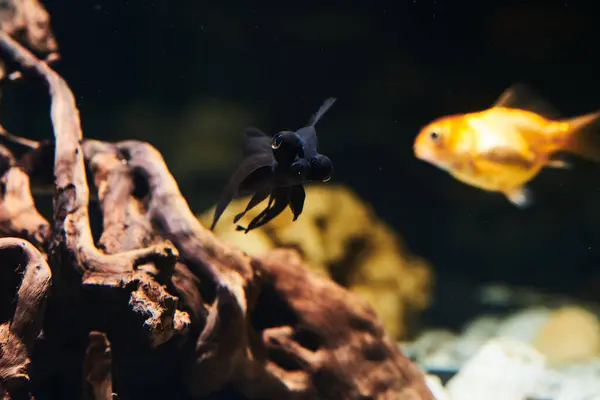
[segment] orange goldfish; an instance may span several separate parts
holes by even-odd
[[[413,148],[415,156],[444,170],[460,181],[487,191],[500,192],[513,204],[521,208],[532,203],[532,195],[525,185],[545,167],[567,168],[571,165],[555,156],[560,152],[569,152],[600,163],[600,111],[566,119],[560,117],[554,108],[524,84],[515,84],[504,91],[491,108],[476,112],[446,116],[435,120],[422,128],[415,140]]]

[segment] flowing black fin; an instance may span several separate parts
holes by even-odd
[[[260,203],[268,197],[270,193],[270,189],[263,189],[256,192],[252,197],[249,202],[244,211],[236,215],[233,222],[236,223],[250,210]]]
[[[242,231],[246,234],[252,229],[253,229],[252,223],[259,220],[264,217],[268,211],[272,206],[273,203],[275,199],[275,197],[272,191],[267,205],[250,223],[247,227],[242,227],[244,226],[239,225],[236,227],[236,231]]]
[[[289,188],[277,188],[272,191],[268,206],[256,217],[249,223],[246,229],[246,233],[251,230],[262,226],[266,224],[283,212],[289,203]]]
[[[303,210],[303,206],[305,201],[305,191],[303,185],[298,185],[290,187],[289,192],[289,204],[293,214],[293,221],[296,221],[298,217],[299,217]]]
[[[310,119],[308,125],[302,128],[297,131],[298,136],[303,140],[304,147],[304,151],[307,158],[309,158],[317,154],[318,145],[318,141],[316,131],[314,127],[316,124],[324,115],[334,103],[337,100],[334,98],[328,98],[320,108]]]
[[[324,115],[335,102],[338,99],[334,98],[329,98],[325,100],[325,101],[318,111],[314,114],[311,117],[309,121],[309,126],[313,126],[317,124],[318,122]]]
[[[229,204],[238,193],[239,187],[247,177],[260,168],[267,167],[271,167],[273,162],[273,158],[271,154],[257,154],[257,155],[243,159],[239,164],[224,190],[216,207],[214,217],[210,229],[213,230],[218,220]]]
[[[296,132],[298,136],[303,140],[303,146],[304,158],[311,158],[317,154],[318,144],[318,140],[314,126],[308,126],[300,129]]]
[[[271,152],[271,137],[264,132],[257,128],[252,127],[244,128],[244,134],[242,144],[242,151],[243,157],[248,157],[256,154],[269,153]]]
[[[545,99],[525,83],[515,83],[505,90],[498,98],[493,105],[493,107],[500,107],[520,109],[530,111],[551,120],[558,120],[564,118],[559,111]]]

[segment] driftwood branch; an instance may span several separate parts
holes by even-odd
[[[0,392],[8,392],[13,399],[31,398],[29,385],[30,381],[28,370],[31,352],[42,326],[44,309],[51,279],[51,272],[44,256],[27,241],[16,238],[1,238],[0,243],[0,256],[3,262],[2,275],[3,301],[0,305],[2,312],[2,323],[0,327]],[[15,287],[10,288],[10,283],[17,281],[18,289],[16,293],[16,307],[12,307],[12,296],[6,298],[8,294],[14,293]]]
[[[25,238],[46,251],[53,274],[52,295],[43,322],[43,337],[28,339],[36,343],[36,352],[31,362],[33,391],[63,398],[78,398],[82,390],[73,387],[84,382],[84,398],[109,399],[113,391],[125,398],[201,398],[205,396],[271,399],[433,399],[420,373],[383,329],[380,319],[364,301],[333,282],[311,272],[293,250],[275,250],[263,256],[252,257],[221,242],[195,218],[159,151],[148,143],[134,140],[111,143],[83,138],[74,97],[65,81],[51,68],[5,34],[0,34],[0,53],[18,66],[24,77],[41,77],[49,86],[54,140],[38,143],[0,131],[6,146],[17,145],[27,148],[27,153],[15,160],[8,149],[1,148],[5,156],[3,185],[15,188],[0,199],[0,215],[7,215],[0,226],[6,234]],[[31,199],[30,183],[52,185],[55,192],[51,232]],[[93,238],[89,215],[90,188],[86,175],[86,167],[91,173],[102,213],[102,230],[97,244]],[[8,204],[27,206],[23,214]],[[23,298],[31,309],[37,302]],[[0,362],[12,359],[2,353]],[[12,271],[16,264],[4,263]],[[46,256],[36,253],[43,262]]]
[[[113,399],[111,366],[112,358],[110,343],[104,333],[94,331],[89,334],[90,341],[86,353],[86,357],[83,365],[85,380],[83,398],[86,400],[108,400]]]
[[[168,242],[113,254],[100,252],[95,246],[90,226],[88,205],[89,201],[89,190],[86,179],[83,151],[81,147],[82,137],[78,112],[74,98],[65,81],[48,66],[41,62],[7,35],[0,37],[0,46],[24,71],[33,73],[43,78],[48,84],[52,98],[51,115],[55,136],[55,154],[54,169],[56,192],[54,201],[53,234],[49,257],[57,264],[64,264],[64,260],[69,260],[70,267],[83,274],[83,283],[92,285],[136,286],[132,293],[132,302],[136,303],[133,308],[137,312],[147,317],[146,324],[153,334],[153,342],[158,345],[172,335],[174,331],[180,330],[186,327],[185,317],[174,318],[176,299],[164,292],[162,288],[144,274],[136,271],[138,266],[152,262],[159,264],[174,263],[177,256],[177,250]]]
[[[50,26],[50,15],[38,0],[3,0],[0,4],[0,30],[11,36],[34,51],[47,62],[52,62],[57,61],[60,57],[58,50],[58,45]],[[22,77],[20,71],[13,71],[7,76],[8,80],[15,80]],[[5,78],[6,72],[4,63],[0,62],[0,80]]]
[[[41,250],[46,248],[50,232],[50,228],[46,219],[40,215],[36,208],[33,198],[31,195],[29,183],[29,176],[20,168],[15,164],[15,160],[11,152],[7,148],[0,146],[0,173],[2,173],[0,180],[0,232],[20,237],[28,240]]]

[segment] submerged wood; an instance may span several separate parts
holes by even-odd
[[[0,191],[0,231],[15,238],[1,239],[0,246],[1,263],[5,274],[23,270],[15,311],[11,311],[14,289],[3,287],[2,306],[4,320],[0,322],[0,373],[4,389],[14,398],[111,398],[114,394],[126,398],[353,399],[434,399],[421,374],[384,330],[381,321],[366,302],[335,283],[310,271],[293,249],[275,249],[262,256],[250,256],[221,242],[195,218],[159,151],[146,142],[132,140],[112,143],[84,139],[73,95],[64,79],[5,33],[0,33],[0,55],[18,66],[25,79],[34,75],[48,83],[54,139],[40,145],[22,140],[32,148],[16,161],[7,146]],[[51,225],[38,213],[31,196],[31,181],[55,185]],[[103,218],[102,234],[96,244],[92,234],[89,217],[90,189],[86,176],[86,167],[91,173]]]

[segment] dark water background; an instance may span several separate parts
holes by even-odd
[[[195,212],[214,204],[238,156],[242,127],[253,124],[269,132],[301,127],[329,95],[339,99],[319,125],[321,151],[335,160],[335,181],[350,185],[405,238],[408,248],[431,261],[437,273],[440,305],[483,282],[500,281],[600,300],[600,167],[581,162],[571,171],[551,170],[543,173],[532,183],[537,204],[526,211],[518,210],[499,195],[486,193],[453,180],[447,174],[413,158],[411,145],[420,126],[444,114],[472,111],[488,107],[505,88],[516,81],[527,82],[567,116],[600,109],[600,72],[598,19],[586,2],[458,1],[241,1],[187,0],[85,1],[45,0],[63,56],[56,68],[70,84],[78,100],[85,136],[109,140],[137,138],[153,142],[162,152]],[[9,130],[34,138],[50,136],[46,90],[38,84],[19,83],[3,93],[0,119]]]

